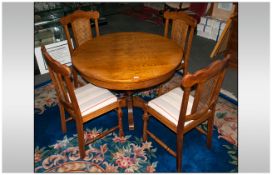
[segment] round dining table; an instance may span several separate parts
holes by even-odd
[[[124,99],[124,104],[128,109],[128,115],[129,129],[134,130],[133,111],[133,106],[141,107],[144,108],[144,101],[138,97],[132,95],[134,91],[149,88],[158,85],[170,79],[181,62],[181,59],[183,55],[183,50],[172,40],[162,36],[154,34],[139,32],[122,32],[103,35],[92,39],[86,42],[74,50],[72,54],[72,63],[73,65],[84,79],[97,86],[112,90],[125,91],[127,95]]]

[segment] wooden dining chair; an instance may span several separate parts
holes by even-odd
[[[234,12],[230,17],[229,17],[223,30],[222,33],[219,38],[210,55],[211,58],[215,59],[215,58],[220,56],[223,55],[231,54],[231,58],[229,64],[230,67],[238,68],[238,13],[235,11]],[[236,7],[235,7],[235,10],[238,8]]]
[[[42,52],[46,61],[49,70],[50,76],[55,87],[57,94],[58,103],[60,111],[62,131],[65,133],[67,131],[66,126],[66,122],[72,119],[74,119],[76,123],[77,132],[78,136],[78,142],[80,155],[81,159],[85,157],[85,145],[95,141],[96,140],[103,137],[117,129],[119,129],[119,133],[120,137],[124,136],[122,124],[122,111],[120,106],[120,102],[115,95],[114,95],[109,91],[105,89],[97,87],[91,84],[85,85],[76,89],[75,89],[71,80],[71,72],[69,67],[60,63],[52,58],[49,54],[44,46],[42,46]],[[85,143],[84,138],[83,124],[104,114],[117,108],[118,118],[118,125],[102,133],[91,140],[87,143]],[[65,111],[69,113],[71,117],[67,118],[65,115]]]
[[[148,135],[164,148],[172,155],[176,158],[177,171],[181,171],[182,161],[182,150],[184,134],[194,128],[198,129],[199,131],[207,136],[207,145],[209,149],[211,146],[212,133],[215,109],[216,104],[229,60],[229,54],[226,58],[220,61],[218,60],[214,62],[209,66],[192,74],[189,73],[182,78],[181,86],[174,89],[150,101],[146,104],[143,116],[144,125],[143,126],[143,141],[146,141]],[[147,129],[148,124],[149,114],[157,119],[166,126],[176,133],[176,152],[175,152],[156,136],[152,132]],[[196,127],[206,121],[208,121],[207,132]],[[196,87],[194,96],[190,95],[194,87]]]
[[[96,38],[100,36],[99,29],[98,20],[100,15],[98,11],[87,11],[77,10],[71,14],[68,15],[61,18],[60,21],[61,25],[63,26],[68,45],[68,46],[71,56],[74,50],[74,49],[78,47],[87,41],[92,39],[93,37],[92,29],[90,20],[94,20],[96,34]],[[72,71],[74,75],[75,80],[74,83],[77,88],[80,84],[77,77],[78,71],[73,67]],[[72,33],[74,44],[72,44],[71,37],[68,26],[71,25],[72,29]]]
[[[180,65],[177,69],[180,70],[180,68],[183,72],[183,76],[184,75],[188,73],[188,63],[190,55],[191,45],[192,47],[192,41],[194,33],[195,28],[197,24],[197,21],[192,17],[182,12],[171,12],[167,11],[165,12],[164,13],[164,18],[166,19],[165,23],[164,36],[168,38],[169,32],[168,32],[170,21],[172,21],[171,34],[170,38],[176,42],[181,48],[183,52],[183,56]]]

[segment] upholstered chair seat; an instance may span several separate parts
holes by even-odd
[[[179,87],[176,88],[152,100],[148,102],[148,106],[156,111],[168,120],[177,126],[180,112],[180,108],[182,101],[183,94],[183,90]],[[186,113],[186,115],[189,115],[191,111],[193,105],[194,97],[190,95],[189,98],[188,105]],[[191,120],[186,122],[185,121],[185,126],[191,122]]]
[[[91,84],[88,84],[86,85],[76,89],[75,92],[75,93],[82,116],[88,115],[88,114],[100,109],[104,108],[104,107],[114,103],[117,102],[117,97],[110,92],[109,90],[102,88],[96,86]]]

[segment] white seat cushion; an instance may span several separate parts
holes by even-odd
[[[90,113],[100,109],[117,101],[117,97],[110,92],[109,90],[98,87],[91,84],[87,84],[75,90],[75,93],[78,103],[82,116],[84,116]]]
[[[166,118],[168,120],[174,124],[177,125],[180,112],[181,104],[182,103],[183,91],[180,87],[178,87],[148,102],[148,106],[150,107]],[[191,113],[194,97],[190,95],[189,97],[187,109],[186,113],[187,115]],[[193,121],[188,121],[184,123],[186,125]]]

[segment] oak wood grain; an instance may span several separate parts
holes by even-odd
[[[98,11],[88,11],[76,10],[76,11],[61,18],[60,21],[61,25],[63,26],[70,53],[72,55],[74,48],[78,47],[82,44],[89,40],[90,40],[94,37],[93,36],[90,19],[91,20],[93,20],[95,24],[96,37],[100,36],[99,30],[98,21],[100,15]],[[72,70],[74,81],[75,88],[81,85],[83,83],[78,80],[77,74],[78,74],[77,70],[72,66]],[[71,25],[72,29],[72,34],[74,42],[74,47],[71,40],[71,36],[69,30],[69,25]]]
[[[171,20],[172,24],[171,29],[171,34],[170,38],[176,42],[184,51],[183,59],[178,68],[179,71],[179,69],[183,70],[184,75],[188,73],[188,66],[190,56],[190,52],[192,44],[193,37],[197,22],[194,18],[182,12],[173,12],[168,11],[164,12],[165,23],[164,36],[168,38],[169,33],[168,30],[170,25],[169,25]]]
[[[172,76],[180,62],[183,55],[183,50],[174,41],[158,35],[148,33],[134,32],[123,32],[119,33],[116,33],[104,35],[90,40],[83,44],[74,51],[72,57],[72,63],[85,79],[98,86],[115,90],[133,90],[151,87],[167,80]]]

